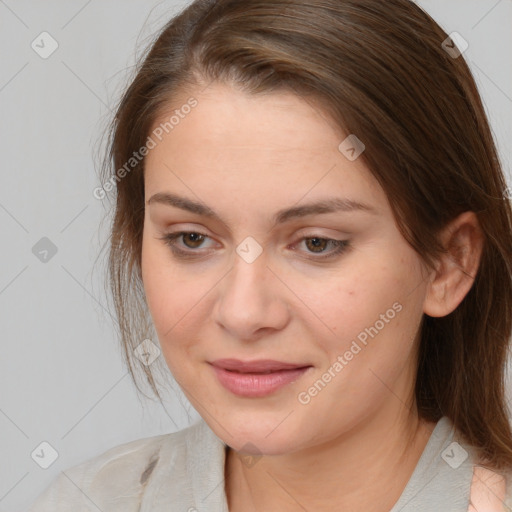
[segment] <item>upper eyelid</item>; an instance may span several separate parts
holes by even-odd
[[[303,233],[297,236],[293,244],[294,246],[308,239],[316,238],[324,240],[343,243],[350,241],[346,238],[342,237],[332,237],[327,235],[323,235],[317,232],[311,233]],[[178,241],[183,235],[192,233],[200,235],[210,239],[211,241],[215,238],[199,230],[177,230],[161,233],[165,236],[166,235],[175,235],[174,241]],[[200,248],[196,250],[191,248],[186,248],[185,246],[184,251],[198,252]]]
[[[337,261],[352,248],[352,243],[350,239],[341,239],[318,236],[314,233],[310,235],[302,235],[295,241],[291,247],[293,252],[297,251],[297,246],[308,239],[318,238],[334,244],[333,250],[318,253],[306,251],[310,256],[304,256],[305,260],[318,263]],[[202,257],[205,257],[215,251],[215,248],[196,248],[180,247],[177,242],[184,234],[195,233],[203,235],[209,238],[209,236],[202,233],[190,231],[176,231],[167,234],[160,238],[168,245],[175,256],[183,259],[190,258],[194,258],[200,261]]]
[[[324,239],[340,240],[350,238],[354,233],[345,229],[341,231],[334,228],[320,227],[311,225],[299,228],[300,229],[293,228],[294,236],[300,239],[303,237],[316,237]],[[164,229],[160,230],[162,234],[173,234],[196,233],[212,238],[220,237],[221,235],[215,233],[211,235],[207,233],[212,231],[201,226],[197,228],[189,228],[189,227],[170,229],[171,227],[167,228],[170,230]],[[336,234],[321,234],[322,230],[337,231],[339,232]],[[173,228],[181,223],[171,225]],[[229,233],[228,239],[231,235]],[[242,240],[246,237],[244,236]]]

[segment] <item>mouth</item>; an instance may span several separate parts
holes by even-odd
[[[284,363],[279,361],[267,360],[254,361],[250,362],[237,360],[217,360],[211,364],[218,381],[222,386],[233,394],[240,397],[251,398],[263,397],[271,394],[282,388],[299,380],[312,367],[311,365]]]
[[[245,374],[267,374],[289,370],[294,370],[303,369],[311,366],[310,364],[292,363],[266,359],[267,360],[261,360],[245,361],[234,359],[221,359],[211,362],[213,366],[227,371]]]

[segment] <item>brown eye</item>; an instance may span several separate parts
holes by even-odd
[[[306,248],[306,252],[309,254],[318,254],[318,256],[310,257],[306,256],[307,259],[320,261],[318,260],[333,258],[340,255],[348,249],[350,242],[347,240],[339,240],[314,236],[300,238],[299,244],[303,242]],[[325,250],[330,246],[334,247],[329,251]]]
[[[306,238],[306,246],[314,252],[318,252],[321,253],[326,246],[328,246],[330,240],[329,239],[321,238]],[[308,243],[308,241],[310,241],[313,243]]]
[[[184,245],[190,248],[198,248],[204,240],[205,236],[199,233],[193,232],[188,232],[186,233],[182,233]],[[187,240],[191,240],[190,245]]]
[[[196,232],[182,232],[164,233],[166,234],[158,238],[168,245],[176,257],[190,258],[197,257],[204,255],[204,251],[195,250],[200,249],[204,241],[210,237],[202,233]],[[179,239],[182,239],[182,243],[178,245]]]
[[[201,258],[212,252],[212,247],[203,249],[210,249],[207,253],[201,249],[205,240],[210,238],[208,235],[197,232],[181,232],[166,233],[159,237],[165,244],[169,246],[175,257],[192,259],[193,258]],[[339,240],[314,236],[300,238],[299,244],[305,241],[306,251],[309,255],[313,255],[317,254],[317,256],[306,256],[306,258],[315,261],[333,259],[343,253],[348,249],[350,242],[347,240]],[[330,251],[326,250],[329,246],[333,246]]]

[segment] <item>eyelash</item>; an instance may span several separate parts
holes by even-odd
[[[191,258],[200,257],[201,255],[193,254],[198,251],[191,250],[185,251],[177,248],[175,244],[176,239],[187,234],[194,234],[209,238],[206,234],[196,231],[181,231],[177,232],[167,233],[163,236],[158,238],[168,245],[175,256],[179,258]],[[310,240],[315,239],[330,242],[335,246],[335,249],[326,255],[309,257],[307,259],[315,260],[317,261],[327,259],[331,259],[342,254],[347,250],[350,243],[348,240],[340,240],[312,235],[312,236],[303,237],[297,242],[299,243],[305,240]],[[308,253],[313,255],[316,253]]]

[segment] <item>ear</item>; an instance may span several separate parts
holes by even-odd
[[[483,248],[484,238],[482,230],[476,214],[470,210],[461,214],[447,225],[440,235],[440,239],[447,252],[440,255],[436,269],[432,273],[424,303],[424,313],[433,317],[443,317],[454,311],[464,298],[471,288],[478,270]]]

